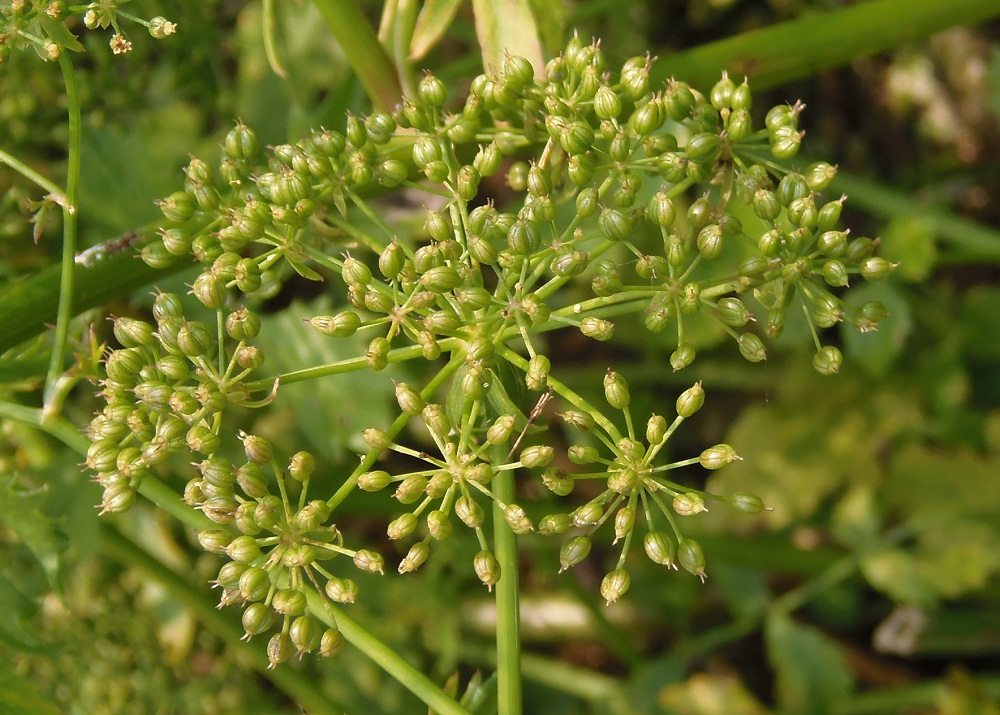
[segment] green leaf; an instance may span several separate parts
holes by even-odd
[[[32,652],[44,651],[45,645],[33,634],[32,629],[25,627],[26,622],[37,610],[35,603],[23,594],[9,579],[6,570],[0,570],[0,642],[17,651]],[[21,574],[17,574],[20,581]]]
[[[464,0],[427,0],[420,12],[414,30],[411,42],[409,59],[413,61],[420,60],[438,43],[448,29]]]
[[[299,424],[311,444],[310,449],[332,460],[342,459],[346,449],[362,452],[368,450],[361,436],[366,427],[389,424],[392,388],[388,375],[365,370],[349,374],[333,375],[319,379],[281,385],[273,413],[261,419],[272,421],[274,435],[288,436],[288,424]],[[366,338],[360,334],[347,338],[330,338],[312,329],[305,321],[315,315],[329,312],[328,301],[319,301],[309,304],[295,303],[278,314],[262,317],[262,330],[256,344],[266,353],[269,368],[279,372],[290,372],[308,366],[319,366],[365,355]]]
[[[852,680],[843,655],[834,642],[816,628],[794,622],[785,614],[774,612],[769,615],[765,628],[765,639],[770,660],[776,674],[776,697],[780,712],[797,714],[808,713],[815,715],[831,712],[834,706],[851,692]]]
[[[867,373],[874,377],[885,377],[902,354],[913,326],[911,310],[908,302],[890,282],[864,284],[850,290],[843,298],[850,304],[857,306],[869,301],[883,302],[890,316],[880,323],[876,331],[862,334],[847,321],[843,324],[841,332],[844,343],[847,363],[856,363]]]
[[[935,241],[936,237],[933,222],[926,217],[914,216],[901,216],[891,220],[881,235],[880,255],[889,260],[900,264],[894,273],[897,278],[910,282],[919,282],[926,279],[935,265],[937,256]]]
[[[568,7],[566,2],[554,2],[550,0],[529,0],[529,4],[536,20],[538,31],[544,49],[550,57],[558,54],[564,46],[564,34]]]
[[[536,76],[540,76],[544,67],[544,57],[539,39],[537,25],[528,0],[473,0],[476,31],[482,50],[484,70],[489,71],[499,71],[506,54],[523,56],[530,61],[535,70]]]
[[[39,506],[44,495],[44,491],[25,492],[17,491],[14,487],[14,482],[11,478],[4,484],[0,485],[0,522],[10,529],[32,554],[42,568],[50,585],[58,590],[58,578],[59,560],[62,550],[62,541],[53,521],[40,510]]]
[[[60,711],[55,705],[43,699],[34,683],[16,673],[9,663],[5,661],[0,662],[0,711],[6,715],[59,715]]]
[[[917,564],[913,555],[904,549],[896,548],[887,548],[865,554],[860,564],[862,572],[871,585],[890,596],[896,602],[926,606],[931,606],[936,598],[931,586],[917,574]]]
[[[56,20],[40,13],[38,19],[44,32],[50,39],[61,47],[76,52],[82,52],[85,48],[78,40],[76,36],[69,30],[64,21]]]

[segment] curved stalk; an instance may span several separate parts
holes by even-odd
[[[68,112],[68,160],[65,195],[62,206],[63,222],[63,241],[57,319],[51,357],[45,385],[44,398],[47,403],[59,378],[63,373],[70,323],[73,317],[74,272],[77,238],[77,197],[80,174],[82,142],[81,109],[73,67],[66,53],[60,53],[59,64],[65,83]]]

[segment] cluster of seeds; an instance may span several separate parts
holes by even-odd
[[[694,464],[713,470],[739,458],[729,445],[718,445],[691,459],[658,465],[655,460],[680,422],[698,410],[705,395],[699,383],[679,397],[673,423],[653,414],[642,441],[631,420],[627,383],[609,370],[604,394],[613,412],[622,411],[626,432],[553,375],[544,334],[568,326],[599,342],[613,338],[615,315],[639,314],[650,331],[676,330],[672,369],[685,369],[696,357],[684,329],[693,314],[705,315],[733,338],[746,360],[765,359],[764,339],[780,335],[789,308],[804,308],[816,344],[815,369],[824,374],[836,373],[843,357],[835,346],[822,344],[820,331],[848,318],[864,333],[886,316],[881,304],[847,305],[837,293],[855,275],[871,281],[888,275],[894,266],[873,254],[876,242],[837,228],[844,198],[822,199],[836,169],[822,162],[798,171],[782,165],[799,150],[801,104],[773,107],[758,130],[752,125],[750,88],[723,76],[707,97],[678,80],[650,87],[650,57],[631,58],[616,76],[609,71],[599,46],[574,38],[538,79],[526,59],[509,56],[496,72],[476,77],[464,102],[449,102],[444,82],[427,74],[397,112],[347,118],[344,132],[316,129],[300,142],[263,149],[252,129],[240,123],[227,134],[218,167],[192,158],[183,189],[159,202],[165,222],[142,256],[155,267],[192,255],[203,267],[190,292],[219,316],[217,332],[181,317],[173,296],[157,296],[156,326],[119,319],[114,329],[123,348],[108,357],[107,408],[90,426],[95,443],[87,462],[106,486],[105,511],[128,507],[142,472],[183,446],[203,456],[184,497],[220,525],[201,534],[202,544],[232,559],[218,575],[224,602],[242,600],[247,635],[264,632],[283,619],[268,649],[275,664],[295,650],[334,653],[340,646],[335,628],[321,635],[305,596],[313,586],[328,604],[353,602],[357,586],[319,567],[319,559],[345,554],[362,570],[382,571],[382,559],[370,551],[345,549],[338,529],[325,524],[352,490],[379,491],[390,487],[407,510],[387,526],[390,540],[417,538],[397,568],[402,574],[417,569],[428,557],[432,543],[449,535],[453,516],[475,533],[480,546],[472,567],[488,588],[502,577],[482,525],[493,505],[515,533],[567,534],[560,558],[564,570],[586,557],[595,531],[612,520],[621,558],[601,587],[606,601],[616,601],[630,586],[625,564],[637,522],[645,524],[643,548],[651,560],[705,577],[702,548],[683,534],[677,518],[705,511],[705,500],[720,499],[749,514],[765,508],[753,495],[714,496],[665,479],[670,470]],[[293,507],[285,474],[262,439],[243,436],[248,463],[238,467],[217,456],[226,402],[254,405],[249,388],[269,390],[272,381],[243,382],[260,357],[247,343],[260,327],[240,295],[265,296],[293,272],[314,281],[333,276],[346,285],[348,306],[310,319],[310,328],[333,338],[367,335],[365,354],[316,372],[330,376],[356,369],[383,370],[390,362],[425,359],[439,370],[423,389],[395,385],[401,414],[388,428],[365,431],[368,452],[338,492],[325,501],[305,501],[312,459],[303,452],[293,457],[286,474],[303,488]],[[582,506],[532,522],[523,506],[497,498],[490,483],[515,472],[535,472],[553,493],[567,497],[579,480],[603,479],[607,488]],[[572,475],[553,466],[556,450],[545,443],[520,447],[552,396],[573,406],[562,417],[605,446],[572,445],[567,459],[592,471]],[[400,232],[370,201],[374,195],[402,187],[428,196],[423,232]],[[419,468],[396,476],[373,466],[387,449],[423,463]],[[436,454],[406,446],[398,435],[415,418],[426,427]],[[484,179],[501,174],[516,198],[501,208],[482,195]],[[517,395],[524,392],[541,395],[533,411]],[[278,482],[279,495],[270,494],[268,469]],[[227,354],[223,332],[238,344]]]
[[[64,50],[81,51],[83,47],[67,24],[67,19],[81,15],[87,29],[114,29],[109,44],[115,55],[131,51],[132,45],[120,24],[121,19],[143,26],[154,39],[162,39],[176,32],[176,24],[159,15],[147,20],[124,11],[119,6],[119,0],[100,0],[86,4],[69,6],[64,0],[13,0],[0,4],[0,63],[13,50],[31,48],[45,61],[57,60]]]
[[[160,292],[155,298],[152,311],[156,326],[135,318],[117,318],[114,322],[114,335],[122,347],[107,354],[106,374],[100,394],[107,404],[91,421],[86,431],[92,441],[85,463],[103,487],[102,512],[121,512],[131,506],[143,477],[174,453],[185,450],[209,457],[219,449],[223,415],[227,405],[261,406],[273,398],[273,392],[255,398],[243,381],[265,362],[261,351],[248,343],[260,332],[260,317],[244,307],[219,316],[219,324],[211,327],[200,321],[185,319],[181,298],[174,294]],[[226,510],[229,506],[210,502],[204,506],[206,513]]]
[[[280,623],[280,629],[270,637],[267,650],[272,668],[296,653],[318,652],[324,656],[334,656],[343,648],[343,636],[335,626],[325,627],[310,609],[307,593],[314,589],[323,604],[327,622],[337,623],[330,603],[353,604],[359,588],[351,578],[337,576],[322,564],[338,557],[348,557],[356,568],[366,572],[383,573],[383,559],[371,550],[345,548],[342,533],[332,524],[326,524],[332,512],[325,501],[307,499],[309,483],[315,467],[315,458],[305,450],[294,454],[285,469],[276,461],[270,442],[258,436],[240,433],[247,462],[238,467],[223,458],[211,457],[196,465],[199,475],[188,482],[184,499],[202,510],[221,528],[201,531],[198,538],[204,549],[230,558],[220,569],[216,583],[223,590],[220,605],[236,602],[244,605],[242,622],[247,639],[267,632]],[[278,493],[272,495],[270,473],[274,475]],[[209,508],[208,504],[226,504],[225,509]]]

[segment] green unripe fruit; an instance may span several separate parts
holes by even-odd
[[[242,535],[235,538],[225,549],[226,554],[234,561],[242,563],[249,564],[255,560],[261,553],[260,547],[254,537],[246,535]]]
[[[843,231],[829,230],[820,234],[816,242],[816,248],[824,255],[833,258],[838,258],[844,255],[847,245],[847,233]]]
[[[185,439],[187,446],[193,451],[208,455],[214,454],[217,451],[221,444],[219,437],[207,427],[203,425],[194,425],[188,432]]]
[[[259,464],[267,464],[273,459],[273,449],[269,441],[262,437],[255,435],[239,432],[238,437],[244,445],[244,451],[248,461]]]
[[[356,552],[353,558],[353,562],[356,567],[365,572],[382,574],[384,567],[384,560],[380,555],[369,550],[362,549]]]
[[[572,527],[572,521],[567,514],[552,514],[544,517],[539,521],[538,530],[541,535],[548,536],[565,533]]]
[[[707,132],[703,132],[694,135],[689,140],[685,148],[685,152],[689,160],[702,164],[713,164],[718,157],[720,152],[720,144],[719,137],[715,134]]]
[[[763,189],[758,189],[753,196],[752,206],[755,213],[758,217],[764,220],[772,221],[777,218],[781,210],[781,205],[775,193],[771,191]]]
[[[691,492],[675,495],[672,501],[672,506],[675,512],[681,516],[691,516],[706,511],[703,498],[698,493]]]
[[[814,356],[812,362],[816,371],[823,375],[833,375],[839,372],[843,359],[840,349],[833,346],[823,346]]]
[[[687,216],[687,220],[690,227],[694,230],[698,231],[707,225],[711,219],[712,215],[712,207],[707,198],[703,196],[692,202],[688,209]]]
[[[624,214],[614,209],[605,208],[601,212],[598,221],[599,226],[602,232],[609,238],[616,241],[626,239],[631,232],[631,223],[628,217]]]
[[[380,470],[376,470],[363,473],[358,477],[357,486],[367,492],[376,492],[386,487],[392,480],[390,476],[387,472]]]
[[[699,462],[703,468],[711,470],[717,469],[742,459],[729,444],[719,444],[703,451],[699,458]]]
[[[609,369],[605,375],[603,381],[605,397],[611,407],[623,410],[628,407],[630,399],[628,384],[620,374],[616,373]]]
[[[825,190],[836,176],[837,172],[837,167],[825,162],[818,162],[810,165],[802,176],[813,191],[821,192]]]
[[[817,229],[820,231],[825,231],[833,229],[839,221],[843,204],[847,196],[842,196],[839,200],[828,202],[821,207],[817,218]]]
[[[627,592],[630,586],[630,577],[628,572],[624,569],[617,569],[605,575],[602,581],[600,589],[601,595],[605,600],[607,606],[615,602],[623,595]]]
[[[572,492],[575,485],[574,479],[562,470],[554,467],[551,467],[543,473],[542,477],[543,485],[548,489],[558,496],[566,496]]]
[[[554,457],[554,449],[548,445],[536,445],[525,448],[520,455],[519,460],[522,465],[527,468],[541,468],[550,464]]]
[[[599,453],[596,448],[590,446],[576,445],[571,445],[567,451],[567,455],[570,461],[578,465],[584,465],[596,462],[599,458]]]
[[[503,158],[503,156],[495,142],[481,146],[473,162],[473,166],[480,176],[490,176],[496,173],[500,169]]]
[[[889,276],[895,269],[898,264],[894,264],[884,258],[877,256],[869,256],[860,262],[859,269],[862,276],[865,280],[871,281],[875,281],[883,279]]]
[[[169,196],[157,202],[158,205],[165,218],[170,221],[182,222],[188,220],[198,208],[193,194],[187,191],[178,191],[173,193]]]
[[[592,148],[594,141],[594,132],[590,125],[581,121],[574,121],[569,124],[565,131],[561,132],[558,138],[561,147],[567,154],[574,155],[581,154]]]
[[[661,531],[650,531],[645,536],[643,542],[644,549],[646,554],[649,559],[658,564],[676,568],[674,560],[676,553],[676,548],[674,542],[669,535]]]
[[[674,371],[679,371],[689,366],[694,360],[696,356],[695,348],[690,343],[683,343],[670,355],[670,365]]]
[[[723,249],[723,235],[721,227],[717,224],[709,224],[700,230],[697,236],[696,244],[701,256],[707,260],[717,258],[721,253]]]
[[[346,642],[341,632],[333,626],[325,630],[322,635],[320,641],[320,655],[324,657],[333,657],[339,654],[343,649]]]
[[[825,262],[822,269],[824,279],[827,284],[834,287],[846,287],[849,283],[849,275],[846,267],[840,260],[831,260]]]
[[[220,529],[210,529],[198,532],[198,539],[202,548],[208,552],[220,554],[225,553],[227,548],[233,540],[232,534],[228,531]]]
[[[242,598],[247,601],[254,602],[261,601],[266,597],[270,587],[270,582],[267,573],[261,567],[249,567],[241,576],[239,580],[239,591]]]
[[[269,668],[273,668],[280,664],[285,662],[293,655],[295,647],[289,635],[283,632],[280,632],[273,635],[268,643],[267,649],[267,653],[269,661]]]
[[[426,74],[420,81],[417,88],[417,95],[420,101],[429,108],[438,109],[442,107],[447,97],[447,88],[444,82],[430,74]]]
[[[436,293],[444,293],[452,290],[462,283],[462,278],[456,269],[450,266],[436,266],[431,268],[420,277],[420,285],[427,290]]]
[[[616,92],[606,86],[602,86],[598,90],[593,100],[593,105],[595,113],[599,119],[604,120],[617,118],[621,114],[622,108],[622,103]]]
[[[710,92],[709,97],[712,106],[719,110],[731,107],[733,95],[736,89],[736,84],[724,70],[721,78],[712,88]]]
[[[484,513],[481,506],[471,497],[467,496],[462,496],[456,500],[454,508],[456,516],[468,527],[472,529],[478,528],[482,525],[484,518]]]
[[[578,275],[588,268],[589,256],[588,252],[581,250],[577,250],[557,255],[552,260],[550,268],[555,275],[564,277],[568,277]]]
[[[772,132],[769,137],[770,141],[771,152],[774,157],[778,159],[791,159],[798,153],[804,133],[796,131],[790,127],[779,127]]]
[[[705,393],[700,381],[684,391],[678,398],[675,407],[677,415],[683,418],[688,418],[695,414],[704,405]]]
[[[408,537],[416,529],[417,523],[417,516],[412,513],[405,513],[393,520],[387,527],[387,535],[390,540],[397,540]]]
[[[581,323],[580,328],[581,332],[586,336],[599,341],[607,341],[614,335],[614,324],[609,321],[592,317],[584,319]]]
[[[728,503],[736,510],[744,514],[755,515],[761,513],[765,508],[761,499],[755,495],[743,492],[734,494],[727,498]]]
[[[810,194],[810,189],[801,175],[796,172],[791,171],[782,178],[775,191],[780,203],[785,206],[790,206],[792,202],[798,199],[806,197]]]
[[[345,578],[339,578],[335,577],[330,579],[327,583],[325,590],[327,596],[336,603],[345,604],[351,604],[355,602],[358,592],[358,586],[353,580]]]
[[[753,317],[742,301],[736,298],[727,297],[719,300],[716,305],[721,319],[728,325],[735,327],[741,327],[747,324]]]
[[[526,385],[529,390],[536,391],[544,389],[546,385],[551,365],[548,357],[541,354],[537,354],[531,358],[526,375]]]
[[[261,634],[267,631],[272,627],[274,619],[274,611],[268,606],[262,603],[252,603],[245,610],[242,616],[242,624],[247,637]]]
[[[652,99],[637,108],[629,119],[629,128],[637,135],[641,137],[650,135],[658,129],[662,125],[665,118],[663,109],[659,101]]]
[[[375,371],[379,371],[385,368],[388,364],[388,354],[391,348],[389,341],[381,337],[376,337],[370,341],[366,353],[365,358],[369,368]]]
[[[342,275],[343,279],[347,285],[358,288],[362,288],[366,286],[371,282],[372,276],[370,269],[362,262],[349,255],[345,257],[342,268]]]
[[[595,169],[593,160],[589,154],[583,153],[571,155],[567,164],[567,174],[570,180],[576,185],[581,186],[588,184],[592,179]]]
[[[591,540],[585,536],[578,536],[570,539],[564,543],[560,550],[559,558],[560,564],[560,573],[583,561],[589,553],[591,549]]]
[[[311,652],[319,647],[321,635],[320,627],[316,619],[307,615],[303,615],[296,618],[291,624],[289,631],[289,636],[299,652]]]
[[[426,561],[430,554],[430,547],[422,541],[412,545],[405,556],[401,561],[397,569],[398,573],[403,574],[412,572],[418,569]]]
[[[661,190],[650,199],[646,209],[646,216],[655,224],[662,228],[669,228],[673,223],[676,217],[676,213],[673,202],[665,192]]]
[[[576,202],[576,210],[578,215],[582,218],[588,218],[596,213],[599,206],[597,189],[593,187],[589,187],[577,193]]]
[[[705,559],[701,546],[696,541],[689,539],[682,539],[678,546],[678,561],[682,568],[697,576],[704,582],[706,576],[705,571]]]
[[[447,513],[439,510],[434,510],[427,514],[427,525],[428,531],[432,538],[439,541],[448,537],[453,529]]]
[[[760,338],[755,333],[744,333],[739,337],[738,342],[739,349],[744,358],[751,362],[759,362],[766,359],[766,350]]]
[[[515,534],[522,535],[532,532],[534,528],[524,509],[518,505],[511,504],[504,508],[503,514],[505,520]]]
[[[739,142],[749,136],[753,130],[751,113],[746,109],[735,109],[728,118],[726,122],[726,134],[731,142]]]
[[[477,553],[474,559],[474,569],[478,577],[489,590],[500,580],[501,574],[500,564],[491,552],[483,550]]]

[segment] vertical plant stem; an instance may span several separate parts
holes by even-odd
[[[53,348],[44,392],[47,403],[57,382],[63,371],[70,323],[73,315],[74,267],[77,238],[77,195],[80,172],[81,142],[81,112],[73,68],[67,53],[60,53],[59,62],[66,89],[68,113],[68,159],[65,198],[63,206],[63,240],[59,300]]]
[[[402,92],[398,75],[392,61],[379,41],[375,32],[367,20],[352,0],[313,0],[328,28],[337,40],[374,105],[383,110],[391,110],[401,103]]]
[[[508,505],[514,501],[514,477],[512,471],[506,470],[497,474],[492,483],[492,490],[497,499],[493,504],[494,538],[496,556],[501,568],[501,576],[496,586],[497,630],[496,638],[497,650],[498,715],[520,715],[522,711],[522,694],[521,671],[518,555],[516,536],[508,525],[498,501]],[[494,456],[501,461],[504,455],[500,453]]]

